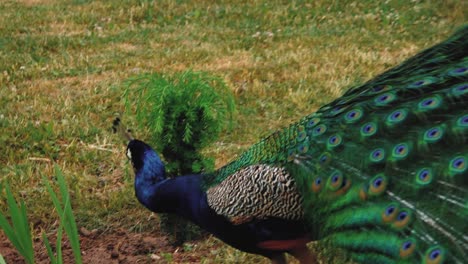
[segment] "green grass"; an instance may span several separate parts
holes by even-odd
[[[2,1],[0,7],[0,182],[8,181],[14,194],[28,204],[30,220],[47,229],[53,228],[49,195],[43,185],[41,176],[54,177],[54,163],[58,164],[66,176],[78,226],[103,229],[124,228],[137,231],[150,230],[158,225],[140,222],[148,215],[132,195],[132,173],[124,154],[124,147],[110,129],[112,118],[125,109],[121,99],[124,81],[137,74],[154,72],[170,74],[187,70],[204,71],[224,79],[236,97],[237,113],[233,130],[222,134],[218,142],[206,150],[206,154],[215,158],[218,166],[223,165],[261,137],[315,110],[321,105],[337,97],[349,87],[362,82],[446,37],[466,21],[467,11],[464,1],[412,1],[411,5],[403,1],[328,1],[286,1],[275,3],[268,1],[220,1],[215,4],[209,1],[86,1],[23,0],[19,1]],[[253,262],[259,259],[227,248],[222,249],[218,260],[231,259],[241,262]],[[145,139],[150,136],[147,131],[134,131],[137,137]],[[0,199],[0,209],[8,208],[4,199]],[[124,116],[131,123],[136,123],[133,116]]]
[[[60,224],[56,241],[56,258],[52,253],[52,248],[44,232],[43,235],[43,239],[47,249],[47,252],[53,264],[63,264],[61,246],[61,241],[63,230],[65,231],[70,242],[74,258],[75,263],[82,264],[82,259],[80,247],[80,242],[78,234],[78,230],[71,205],[70,196],[65,181],[63,173],[58,166],[55,166],[55,174],[59,187],[59,192],[55,192],[52,186],[47,179],[44,179],[44,183],[51,197],[55,210],[56,210],[60,220]],[[59,199],[57,193],[60,193],[61,200]]]
[[[58,166],[55,166],[55,176],[57,180],[61,199],[59,199],[49,180],[44,179],[44,183],[51,198],[60,220],[55,247],[55,254],[53,251],[47,235],[43,232],[42,237],[51,263],[55,264],[59,264],[63,263],[62,252],[62,234],[64,229],[72,248],[75,262],[81,264],[82,262],[78,232],[71,205],[69,193],[65,181],[64,176]],[[30,224],[27,214],[27,208],[23,201],[19,201],[19,206],[7,182],[5,189],[6,201],[9,209],[7,213],[0,211],[0,229],[4,232],[8,239],[23,257],[27,263],[34,263],[35,259],[34,254],[33,241],[31,233]],[[4,191],[0,184],[0,194]],[[2,259],[0,257],[0,264]]]
[[[17,203],[14,197],[8,184],[6,184],[5,188],[6,198],[9,210],[7,214],[0,213],[0,229],[3,230],[8,238],[21,255],[23,256],[26,262],[30,264],[34,263],[34,256],[33,243],[30,230],[28,218],[26,212],[26,207],[23,202]],[[11,225],[8,220],[7,217],[11,219]],[[0,191],[3,192],[3,188],[0,188]]]

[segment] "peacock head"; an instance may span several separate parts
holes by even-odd
[[[133,139],[128,143],[126,153],[128,159],[130,160],[135,171],[139,171],[143,166],[145,159],[145,152],[150,151],[152,151],[151,147],[149,146],[145,143],[139,140]]]
[[[128,142],[126,153],[127,157],[131,162],[135,173],[140,173],[153,176],[157,178],[161,177],[165,177],[165,167],[158,154],[147,144],[142,141],[133,138],[129,129],[125,130],[121,121],[117,116],[113,123],[113,128],[114,132],[119,132]]]
[[[131,162],[135,172],[137,172],[142,169],[144,165],[148,165],[145,167],[152,167],[152,170],[156,170],[160,173],[164,173],[164,165],[156,152],[147,144],[142,141],[134,139],[128,143],[127,148],[126,154],[128,158]]]

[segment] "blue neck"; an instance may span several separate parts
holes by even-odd
[[[146,149],[142,155],[140,165],[136,169],[134,185],[136,195],[138,199],[141,203],[147,207],[151,201],[153,197],[157,194],[154,189],[158,184],[166,180],[165,169],[164,164],[154,150],[150,149]]]
[[[149,148],[145,150],[141,157],[141,162],[139,168],[136,168],[134,187],[138,201],[153,212],[162,213],[173,213],[187,217],[192,219],[194,211],[199,207],[200,202],[205,194],[200,187],[201,175],[197,175],[181,176],[170,179],[166,178],[164,165],[155,151]]]

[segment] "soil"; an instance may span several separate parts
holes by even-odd
[[[120,230],[107,233],[96,231],[89,231],[82,228],[80,231],[80,239],[83,263],[98,264],[102,264],[147,263],[199,263],[203,252],[186,252],[181,248],[171,246],[167,238],[159,233],[132,233],[125,230]],[[0,232],[0,253],[5,259],[8,264],[15,263],[21,264],[26,263],[24,259],[16,250],[2,232]],[[42,238],[34,242],[35,258],[35,263],[50,263]],[[63,241],[63,263],[75,263],[70,245],[65,238]],[[54,244],[55,242],[55,236],[48,239]],[[165,258],[168,252],[171,255],[170,260]]]

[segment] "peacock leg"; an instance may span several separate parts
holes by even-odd
[[[293,256],[302,264],[317,264],[318,262],[316,256],[308,249],[306,245],[303,245],[305,246],[295,248],[288,251]]]
[[[271,259],[271,263],[274,264],[287,264],[285,256],[282,252],[281,254],[279,254],[270,258]]]

